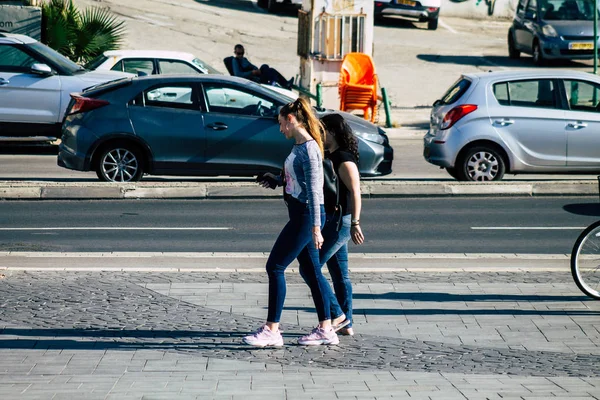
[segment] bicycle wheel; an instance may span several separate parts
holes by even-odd
[[[595,299],[600,299],[600,221],[596,221],[582,232],[576,241],[571,254],[571,271],[574,281],[582,292]]]

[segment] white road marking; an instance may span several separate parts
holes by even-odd
[[[134,18],[140,20],[144,21],[157,26],[168,27],[168,26],[172,26],[175,24],[155,20],[146,16],[140,15],[135,15]]]
[[[112,230],[110,231],[119,230],[185,230],[190,230],[194,231],[199,230],[231,230],[234,228],[228,227],[29,227],[27,228],[0,228],[0,231],[47,231],[70,230]]]
[[[587,227],[471,227],[472,230],[583,230]]]
[[[438,18],[438,23],[443,27],[451,32],[455,34],[456,34],[460,33],[447,24],[440,18]]]

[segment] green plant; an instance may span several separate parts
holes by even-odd
[[[74,5],[72,0],[51,0],[42,4],[42,41],[49,46],[77,63],[84,64],[108,50],[118,49],[122,43],[125,33],[124,21],[118,21],[109,10],[95,7],[91,7],[81,11]]]

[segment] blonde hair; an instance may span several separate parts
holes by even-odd
[[[294,115],[299,124],[306,129],[309,134],[317,143],[321,151],[321,154],[324,155],[324,149],[325,131],[323,125],[314,113],[310,103],[306,100],[302,98],[298,98],[293,102],[287,104],[280,109],[280,116],[285,117],[290,114]]]

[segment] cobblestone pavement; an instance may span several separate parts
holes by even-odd
[[[176,273],[8,272],[0,282],[0,398],[246,398],[270,396],[277,398],[317,398],[526,399],[535,397],[600,399],[600,304],[579,294],[568,273],[467,273],[463,272],[354,274],[355,337],[342,337],[339,347],[301,347],[294,341],[316,323],[309,292],[296,274],[288,273],[288,295],[282,323],[286,345],[283,349],[253,349],[240,344],[241,337],[259,326],[266,314],[266,277],[261,273]]]

